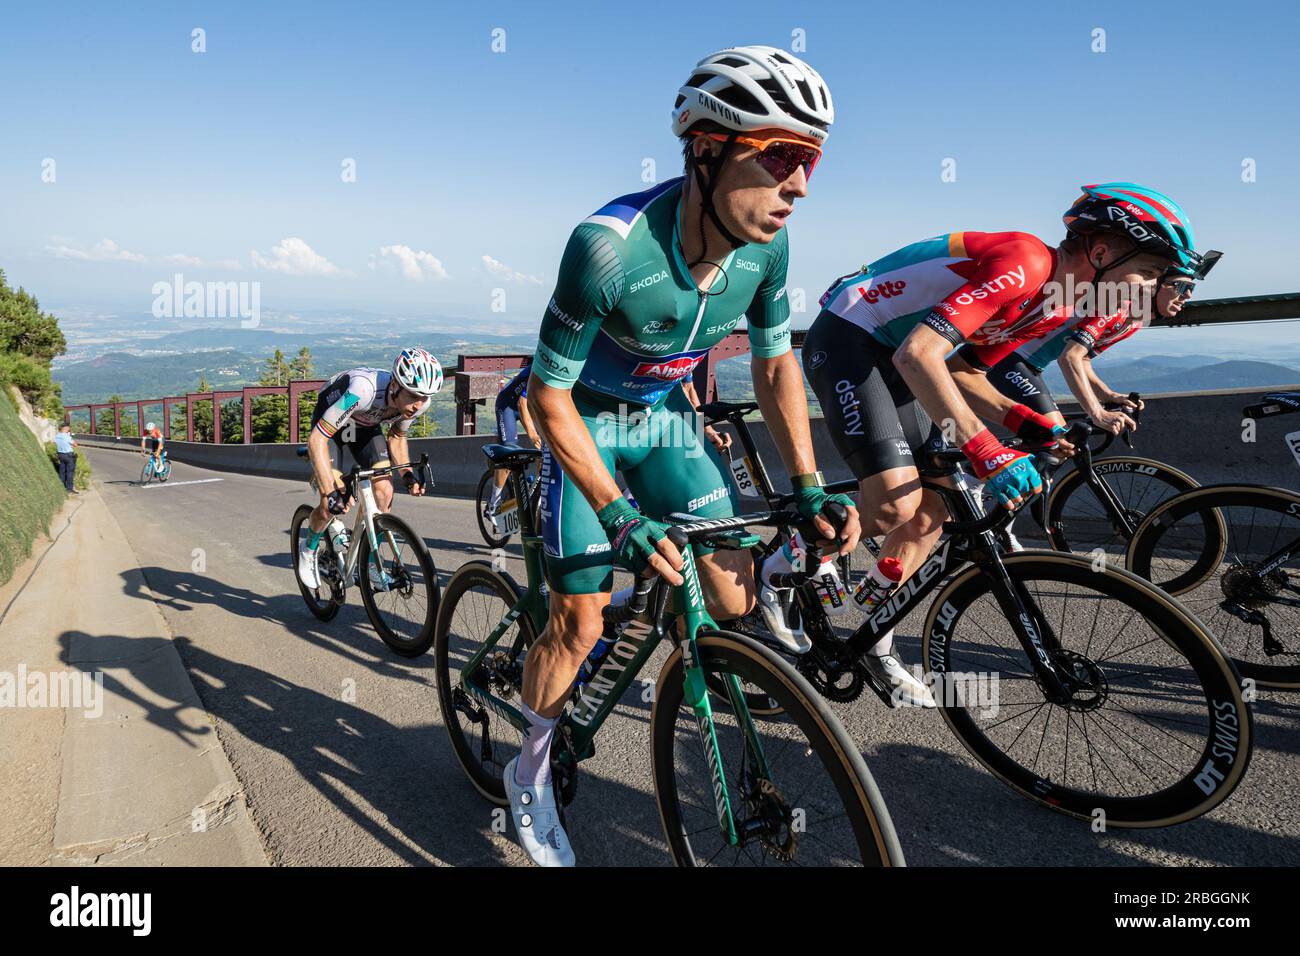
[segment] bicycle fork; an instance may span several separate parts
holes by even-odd
[[[1048,700],[1055,704],[1066,704],[1073,696],[1062,678],[1060,666],[1052,657],[1063,649],[1058,636],[1022,583],[1012,578],[996,551],[994,535],[987,532],[982,536],[994,559],[981,567],[982,573],[989,578],[996,601],[1012,627]]]
[[[686,579],[681,593],[687,606],[684,614],[686,633],[681,643],[684,674],[684,699],[692,711],[710,775],[719,830],[729,847],[739,845],[751,833],[762,829],[766,823],[758,818],[739,824],[732,803],[703,669],[700,665],[696,637],[702,627],[714,625],[703,605],[692,547],[683,548],[682,576]],[[752,758],[753,766],[744,761],[744,778],[770,779],[770,774],[759,736],[745,702],[737,675],[726,674],[726,684],[730,705],[736,717],[743,740],[743,753]]]

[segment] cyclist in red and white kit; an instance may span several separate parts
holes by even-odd
[[[1147,323],[1126,309],[1113,314],[1081,319],[1020,348],[997,364],[988,374],[989,379],[1000,392],[1063,425],[1065,421],[1041,376],[1052,362],[1058,363],[1068,386],[1084,411],[1096,425],[1116,434],[1125,429],[1136,430],[1136,422],[1128,413],[1142,408],[1140,399],[1136,405],[1126,396],[1110,388],[1095,372],[1093,361],[1097,356],[1131,337]],[[1222,255],[1212,251],[1204,254],[1201,266],[1195,273],[1171,268],[1160,281],[1153,302],[1155,315],[1167,318],[1175,317],[1190,299],[1198,283]],[[1111,411],[1103,407],[1107,404],[1122,405],[1122,409]]]
[[[803,363],[838,448],[859,481],[859,505],[865,535],[886,535],[881,556],[900,559],[906,577],[916,571],[936,543],[948,512],[938,493],[922,490],[913,454],[931,437],[942,437],[965,451],[971,470],[1007,508],[1016,508],[1042,487],[1031,457],[998,441],[984,423],[998,421],[1026,440],[1050,440],[1061,431],[1051,419],[998,392],[985,378],[988,370],[1027,341],[1046,335],[1071,318],[1077,305],[1100,300],[1104,289],[1129,290],[1116,300],[1120,307],[1152,288],[1168,267],[1195,268],[1200,258],[1193,250],[1191,229],[1177,204],[1160,193],[1128,182],[1088,186],[1062,217],[1069,235],[1055,248],[1024,232],[955,232],[913,244],[837,280],[821,299],[823,308],[804,341]],[[881,636],[864,663],[893,690],[895,703],[934,706],[929,690],[896,659],[890,631]]]

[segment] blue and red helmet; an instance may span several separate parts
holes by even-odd
[[[1193,231],[1190,222],[1178,204],[1160,192],[1134,183],[1117,182],[1083,186],[1081,195],[1063,215],[1063,221],[1069,234],[1086,235],[1101,233],[1116,233],[1129,236],[1140,251],[1158,255],[1169,260],[1174,269],[1192,274],[1198,270],[1202,257],[1195,252]]]

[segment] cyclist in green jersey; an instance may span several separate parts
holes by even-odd
[[[807,185],[834,116],[830,95],[820,76],[800,60],[768,46],[730,48],[701,60],[679,93],[673,112],[673,131],[683,141],[686,176],[610,202],[574,228],[562,260],[556,288],[543,319],[528,392],[534,419],[546,441],[542,470],[541,524],[550,594],[550,622],[528,655],[521,694],[527,724],[521,754],[505,768],[504,779],[521,845],[538,865],[573,865],[574,854],[558,817],[548,756],[553,729],[581,664],[602,633],[601,611],[610,599],[613,560],[680,584],[682,559],[657,518],[677,511],[708,518],[734,515],[731,479],[679,384],[710,348],[747,317],[756,397],[799,494],[799,506],[833,548],[847,552],[859,539],[856,511],[842,495],[851,517],[838,536],[821,513],[827,500],[813,454],[802,375],[791,349],[785,291],[787,249],[785,222]],[[755,589],[749,553],[726,551],[701,556],[698,568],[710,613],[721,619],[740,617],[752,608]],[[612,475],[620,469],[645,514],[625,500]]]

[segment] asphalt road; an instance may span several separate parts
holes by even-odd
[[[336,620],[324,625],[308,614],[292,578],[287,531],[294,508],[311,498],[305,483],[216,472],[176,463],[169,484],[138,488],[139,456],[89,448],[101,494],[131,542],[149,591],[124,580],[123,587],[157,603],[241,783],[270,859],[278,865],[522,865],[528,862],[492,810],[469,785],[454,759],[439,714],[431,654],[409,661],[389,653],[370,626],[355,590]],[[1204,818],[1166,829],[1098,832],[1022,799],[973,761],[935,711],[886,710],[870,692],[837,710],[882,790],[910,865],[1294,865],[1300,855],[1300,698],[1263,691],[1255,706],[1256,749],[1247,777],[1230,799]],[[598,755],[584,763],[577,801],[569,813],[570,831],[580,865],[666,865],[669,861],[651,791],[648,712],[634,685],[598,737]],[[395,509],[425,535],[443,583],[462,562],[489,554],[478,535],[469,500],[398,497]],[[909,663],[919,661],[919,614],[898,628],[898,649]],[[508,570],[522,579],[522,564],[513,546]],[[657,674],[657,657],[644,676]]]

